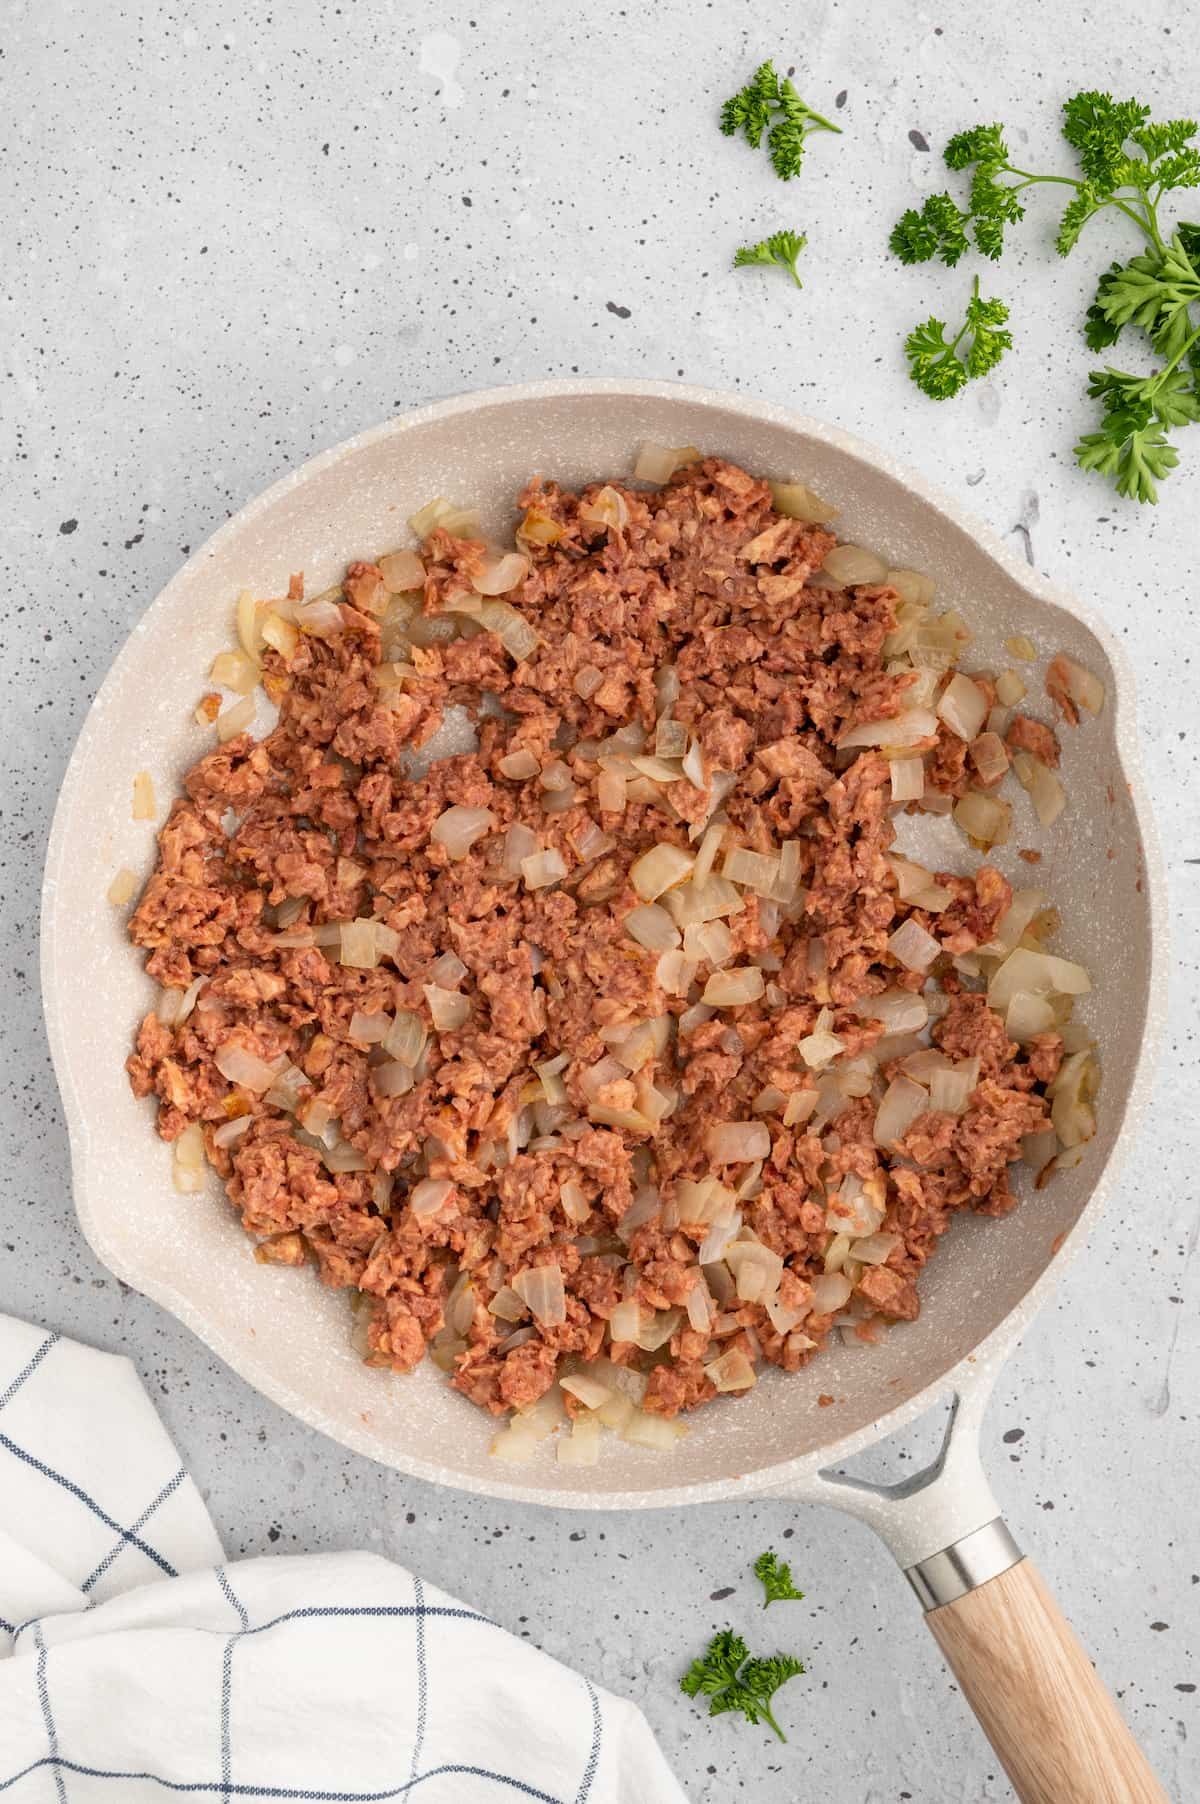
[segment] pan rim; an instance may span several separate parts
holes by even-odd
[[[42,894],[40,963],[43,1005],[53,1065],[66,1119],[76,1213],[95,1255],[120,1278],[172,1313],[245,1381],[309,1427],[395,1471],[470,1493],[570,1510],[661,1508],[784,1493],[821,1468],[835,1465],[919,1417],[941,1394],[987,1382],[1078,1252],[1120,1174],[1124,1157],[1145,1113],[1165,1009],[1167,955],[1165,870],[1141,766],[1134,680],[1124,648],[1107,624],[1086,604],[1033,569],[951,496],[881,448],[843,429],[771,402],[704,386],[648,378],[582,377],[488,387],[433,401],[354,435],[287,472],[223,523],[169,580],[142,615],[116,655],[86,715],[62,781],[49,838]],[[136,1262],[111,1244],[92,1201],[91,1134],[71,1065],[54,928],[58,875],[68,854],[67,824],[75,792],[101,729],[104,705],[134,644],[171,600],[174,588],[281,498],[367,446],[421,427],[515,402],[606,397],[675,401],[734,413],[796,432],[830,446],[892,479],[963,533],[1033,599],[1062,608],[1095,634],[1117,676],[1112,698],[1114,744],[1140,834],[1150,912],[1149,976],[1145,1027],[1129,1086],[1121,1129],[1064,1244],[1014,1307],[971,1351],[927,1385],[868,1425],[792,1460],[777,1461],[735,1476],[659,1488],[606,1493],[555,1490],[503,1478],[474,1478],[385,1446],[366,1424],[330,1427],[303,1397],[272,1376],[169,1282],[139,1275]]]

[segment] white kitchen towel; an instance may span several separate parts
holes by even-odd
[[[0,1316],[0,1804],[132,1804],[184,1795],[214,1799],[310,1800],[322,1804],[412,1799],[415,1804],[518,1804],[685,1804],[640,1712],[401,1568],[370,1554],[265,1558],[227,1565],[207,1512],[129,1362]]]

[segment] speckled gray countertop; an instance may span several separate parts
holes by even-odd
[[[907,385],[897,348],[909,324],[960,304],[968,274],[899,269],[882,254],[887,227],[903,205],[940,182],[937,150],[952,129],[999,116],[1029,159],[1054,167],[1058,102],[1079,85],[1139,93],[1163,115],[1195,110],[1200,62],[1178,6],[1010,2],[1000,9],[816,0],[784,41],[777,6],[674,0],[610,10],[371,0],[262,6],[11,0],[3,19],[3,508],[4,764],[0,802],[5,992],[0,1031],[3,1131],[0,1306],[131,1355],[154,1392],[232,1554],[367,1546],[404,1561],[644,1705],[693,1800],[990,1801],[1010,1796],[883,1549],[842,1517],[776,1505],[591,1518],[483,1502],[402,1480],[315,1437],[251,1393],[170,1319],[98,1269],[77,1231],[36,983],[37,896],[45,836],[67,756],[91,696],[128,629],[180,561],[229,513],[307,455],[413,402],[476,385],[556,374],[648,374],[758,391],[891,443],[1103,611],[1135,661],[1148,772],[1172,875],[1176,970],[1155,1122],[1132,1151],[1121,1196],[1003,1377],[986,1427],[986,1455],[1009,1520],[1043,1565],[1177,1800],[1200,1788],[1197,1269],[1197,888],[1200,883],[1194,598],[1200,431],[1156,510],[1137,510],[1073,468],[1069,447],[1089,418],[1078,316],[1101,267],[1133,244],[1106,224],[1062,265],[1041,203],[985,289],[1011,301],[1018,344],[999,375],[939,409]],[[769,1544],[787,1552],[809,1599],[771,1612],[770,1634],[805,1654],[812,1674],[785,1693],[786,1750],[728,1718],[707,1722],[676,1691],[677,1673],[716,1624],[758,1625],[749,1559]],[[760,158],[715,133],[715,103],[769,53],[798,65],[800,91],[846,130],[813,142],[802,180],[781,188]],[[808,230],[802,296],[774,273],[728,271],[734,246],[786,222]]]

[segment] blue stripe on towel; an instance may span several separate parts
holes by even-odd
[[[57,1734],[50,1700],[48,1680],[48,1655],[40,1625],[35,1634],[35,1643],[37,1650],[36,1685],[46,1731],[49,1751],[48,1760],[53,1766],[59,1804],[66,1804],[67,1794],[59,1760]]]
[[[427,1780],[448,1775],[468,1776],[485,1780],[542,1804],[562,1804],[561,1800],[513,1776],[466,1764],[447,1764],[433,1769],[397,1787],[381,1791],[351,1792],[234,1784],[227,1792],[232,1797],[300,1801],[304,1804],[387,1804],[391,1800],[406,1798]],[[59,1757],[42,1757],[0,1783],[0,1793],[35,1771],[47,1766],[91,1778],[155,1783],[170,1791],[183,1794],[213,1793],[224,1796],[226,1789],[220,1780],[189,1782],[173,1781],[147,1771],[124,1771],[101,1769]]]
[[[11,1382],[0,1396],[0,1411],[6,1406],[29,1378],[38,1368],[46,1356],[59,1341],[60,1335],[54,1331],[42,1343],[23,1369]]]
[[[121,1537],[104,1558],[83,1582],[80,1588],[86,1595],[108,1570],[129,1541],[129,1537],[141,1530],[160,1506],[176,1491],[187,1475],[182,1466],[160,1491],[157,1496],[133,1524],[127,1534],[123,1531]]]
[[[176,1570],[153,1548],[133,1531],[125,1529],[76,1483],[50,1468],[43,1462],[20,1447],[4,1434],[0,1433],[0,1447],[76,1497],[102,1521],[119,1535],[123,1541],[135,1546],[148,1557],[169,1577],[178,1576]]]

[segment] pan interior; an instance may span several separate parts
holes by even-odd
[[[1118,1134],[1148,1010],[1151,907],[1137,821],[1117,750],[1115,677],[1100,641],[1069,612],[1041,598],[880,458],[822,439],[820,429],[688,391],[608,392],[503,395],[397,422],[305,470],[244,512],[178,574],[136,629],[96,702],[65,784],[50,858],[44,937],[47,1013],[72,1136],[81,1221],[99,1256],[127,1280],[173,1309],[250,1381],[327,1433],[397,1467],[470,1488],[514,1487],[548,1502],[585,1484],[595,1502],[652,1501],[685,1487],[749,1478],[862,1431],[937,1382],[1019,1306],[1081,1214]],[[213,653],[229,641],[236,592],[283,593],[290,572],[304,569],[310,594],[339,576],[346,560],[411,542],[404,518],[434,494],[480,505],[490,531],[511,530],[514,496],[534,470],[568,484],[629,471],[641,440],[696,445],[765,474],[804,481],[840,506],[839,534],[936,578],[939,605],[960,607],[976,635],[970,667],[999,670],[1011,664],[1004,638],[1025,632],[1040,651],[1031,687],[1054,650],[1065,650],[1104,678],[1110,699],[1100,719],[1063,734],[1068,809],[1049,834],[1038,831],[1024,795],[1014,795],[1014,838],[994,858],[1015,884],[1037,882],[1062,911],[1057,950],[1088,965],[1098,989],[1078,1013],[1098,1031],[1104,1068],[1098,1134],[1082,1164],[1034,1195],[1020,1172],[1021,1208],[1006,1220],[959,1219],[922,1279],[922,1317],[872,1349],[838,1346],[794,1378],[770,1373],[746,1398],[701,1411],[673,1454],[649,1453],[607,1438],[600,1465],[586,1475],[556,1466],[550,1445],[527,1467],[500,1466],[488,1453],[493,1427],[428,1365],[404,1380],[365,1370],[350,1349],[347,1299],[322,1289],[314,1278],[261,1267],[216,1186],[204,1197],[177,1197],[148,1103],[134,1102],[122,1069],[132,1033],[153,992],[104,892],[121,864],[144,876],[152,861],[152,831],[129,820],[132,774],[149,769],[163,813],[183,771],[212,741],[191,719]],[[955,830],[900,822],[901,848],[965,871],[977,861]],[[1043,852],[1035,873],[1016,856],[1019,846]],[[1030,704],[1049,718],[1040,692]]]

